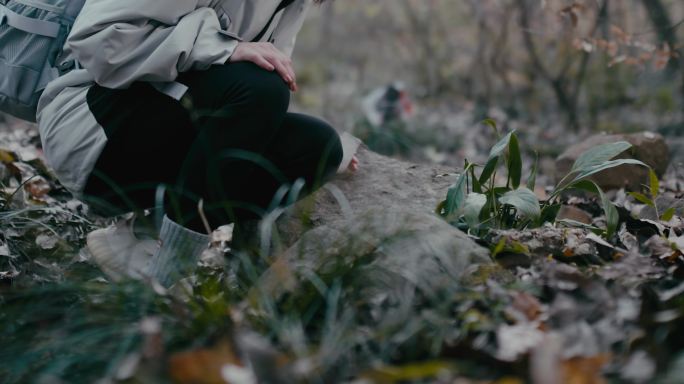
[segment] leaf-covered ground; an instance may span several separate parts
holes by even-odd
[[[465,280],[427,289],[401,284],[401,280],[374,264],[375,248],[311,266],[279,267],[269,255],[220,254],[225,244],[218,239],[214,258],[204,259],[197,273],[170,291],[141,282],[109,283],[82,249],[87,232],[108,223],[89,214],[86,206],[70,198],[43,166],[36,131],[19,129],[0,133],[0,206],[0,375],[6,383],[175,382],[219,383],[291,382],[582,383],[626,382],[643,383],[684,383],[684,238],[682,186],[672,175],[661,182],[659,211],[674,207],[673,219],[662,223],[649,208],[620,191],[612,196],[620,211],[620,229],[614,238],[602,239],[585,229],[550,225],[530,231],[495,231],[479,241],[486,245],[505,244],[492,252],[493,264],[474,267]],[[569,197],[566,205],[582,210],[588,221],[600,225],[602,210],[591,197]],[[283,292],[266,290],[265,271],[295,275],[298,284]]]

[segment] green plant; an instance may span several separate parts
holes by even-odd
[[[640,161],[633,159],[613,159],[618,155],[631,148],[631,144],[624,142],[611,143],[594,147],[585,152],[577,159],[569,173],[558,183],[545,201],[540,201],[534,192],[536,185],[538,157],[535,161],[524,185],[522,185],[522,177],[523,163],[517,133],[513,131],[501,137],[495,121],[488,119],[482,122],[494,129],[500,139],[492,148],[487,161],[484,166],[466,161],[465,168],[453,186],[448,191],[446,199],[439,204],[436,211],[453,225],[475,234],[480,234],[490,229],[521,229],[538,227],[547,222],[555,222],[560,206],[560,199],[564,191],[572,189],[584,190],[598,195],[606,218],[606,228],[590,228],[610,238],[617,230],[619,218],[617,209],[591,177],[599,172],[625,164],[648,166]],[[506,171],[505,185],[498,185],[497,171],[503,164]],[[480,175],[476,175],[477,168],[482,168]],[[580,223],[565,222],[574,225]]]
[[[659,195],[660,185],[659,179],[655,172],[651,169],[649,172],[649,176],[650,182],[648,188],[649,192],[648,196],[642,193],[636,192],[629,192],[629,195],[638,201],[651,207],[655,210],[656,216],[663,221],[670,221],[676,213],[676,208],[673,206],[661,213],[657,203],[657,199]]]

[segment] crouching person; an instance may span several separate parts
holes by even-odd
[[[290,57],[306,12],[315,0],[252,1],[244,0],[87,0],[66,42],[65,53],[77,66],[48,85],[38,104],[38,120],[46,159],[64,185],[102,214],[114,215],[156,206],[164,210],[157,240],[143,241],[130,220],[90,234],[87,242],[94,259],[110,277],[152,277],[168,286],[188,272],[209,244],[209,232],[222,224],[235,223],[235,247],[244,247],[245,231],[292,192],[300,197],[315,191],[338,171],[343,154],[339,136],[329,124],[315,117],[288,112],[291,91],[297,91],[297,81]],[[356,159],[349,166],[356,169]]]

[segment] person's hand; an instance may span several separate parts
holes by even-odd
[[[272,43],[264,42],[239,42],[233,53],[228,61],[232,62],[249,61],[268,71],[277,71],[288,85],[291,91],[296,92],[298,88],[296,82],[296,78],[291,59],[275,47]]]
[[[354,155],[347,169],[352,172],[354,172],[358,171],[359,167],[359,161],[356,155]]]

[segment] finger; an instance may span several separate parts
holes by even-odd
[[[281,62],[288,74],[288,78],[290,79],[289,85],[290,83],[292,90],[296,92],[297,88],[298,90],[297,83],[296,74],[292,65],[292,63],[290,59],[286,56],[285,55],[281,55],[282,57]]]
[[[263,56],[261,55],[257,55],[250,59],[250,61],[251,61],[260,67],[268,71],[274,71],[276,68],[272,63]]]
[[[273,45],[274,44],[269,43],[266,49],[268,49],[274,57],[276,61],[277,60],[286,68],[290,82],[296,83],[296,75],[293,67],[291,58],[286,55]]]
[[[288,87],[292,92],[296,92],[297,88],[290,74],[287,69],[286,65],[279,61],[277,57],[270,57],[266,59],[268,59],[270,63],[274,66],[276,72],[280,75],[283,80],[288,86]]]
[[[286,67],[289,73],[293,83],[296,83],[297,79],[296,78],[296,74],[293,65],[292,60],[288,57],[286,55],[282,54],[282,61],[283,63]]]
[[[358,162],[353,161],[349,164],[348,169],[353,172],[354,172],[358,171],[359,167],[359,166]]]
[[[269,60],[270,63],[274,65],[275,69],[280,75],[284,80],[287,84],[292,84],[294,80],[291,76],[285,64],[277,58],[274,57]]]

